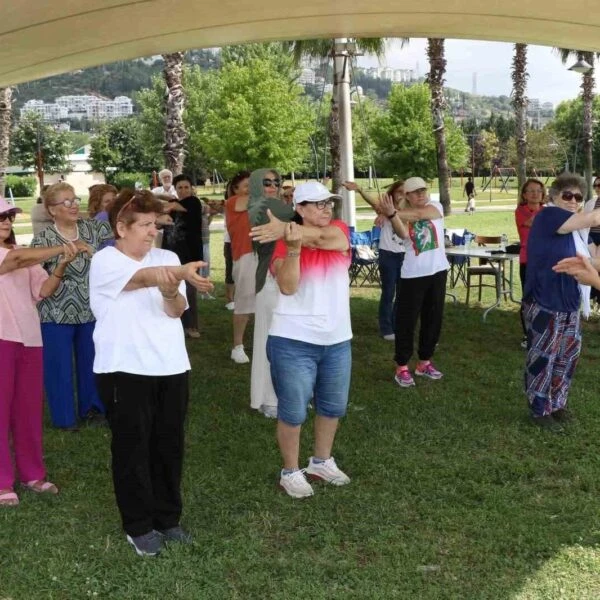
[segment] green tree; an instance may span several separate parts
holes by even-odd
[[[492,164],[499,164],[499,159],[500,147],[498,139],[494,131],[482,130],[473,142],[474,154],[474,164],[476,173],[489,171]]]
[[[548,126],[540,130],[529,129],[527,133],[527,149],[526,160],[528,167],[528,174],[535,175],[550,174],[552,170],[560,171],[565,162],[564,145],[563,141],[557,138]],[[511,164],[516,164],[517,156],[517,148],[516,139],[512,137],[509,147],[509,152],[508,157]]]
[[[217,168],[228,175],[242,168],[251,169],[268,166],[276,167],[285,172],[298,169],[306,158],[307,146],[306,142],[313,126],[312,116],[299,85],[291,84],[287,77],[275,71],[270,61],[258,59],[242,65],[231,63],[224,66],[219,75],[216,90],[219,101],[208,112],[203,130],[205,149]]]
[[[164,63],[163,74],[166,85],[166,95],[164,119],[164,142],[163,147],[165,166],[177,175],[182,173],[184,165],[184,149],[187,133],[183,119],[186,97],[183,81],[183,70],[184,52],[175,52],[162,55]]]
[[[373,123],[372,136],[377,149],[377,158],[376,163],[381,174],[390,177],[407,177],[417,175],[431,180],[438,175],[436,147],[433,130],[433,122],[430,107],[431,96],[427,85],[418,84],[410,87],[394,85],[388,99],[388,109]],[[461,129],[448,118],[444,122],[446,133],[447,161],[452,170],[467,166],[470,150]]]
[[[125,172],[133,172],[149,170],[148,158],[144,150],[142,139],[142,126],[137,118],[123,118],[109,121],[103,125],[98,133],[91,142],[90,163],[93,169],[107,174],[114,170]]]
[[[65,172],[69,170],[68,156],[70,149],[68,138],[65,132],[57,131],[52,125],[45,123],[40,115],[36,113],[29,113],[21,119],[12,134],[10,150],[10,161],[14,164],[18,164],[25,168],[37,168],[41,185],[43,181],[43,172]]]
[[[518,180],[518,187],[520,190],[527,177],[527,106],[528,100],[526,94],[526,88],[528,76],[527,69],[527,45],[522,43],[517,43],[514,48],[515,52],[513,58],[511,75],[513,84],[512,104],[514,109],[516,126],[516,139],[517,155],[516,159]]]

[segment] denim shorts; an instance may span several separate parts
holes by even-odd
[[[331,345],[318,345],[276,336],[269,336],[267,342],[267,354],[270,364],[272,383],[278,399],[278,419],[292,426],[300,425],[306,420],[308,404],[312,398],[316,415],[332,418],[338,418],[345,415],[348,402],[351,370],[351,345],[350,340]]]

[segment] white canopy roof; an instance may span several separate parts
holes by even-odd
[[[192,48],[211,47],[243,42],[324,37],[437,37],[519,42],[596,51],[600,46],[600,13],[596,0],[572,0],[567,3],[554,4],[541,0],[304,0],[201,0],[19,0],[4,0],[0,5],[0,87],[81,68],[121,60]]]

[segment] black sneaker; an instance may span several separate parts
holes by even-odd
[[[558,409],[551,414],[552,418],[556,421],[560,423],[569,422],[573,420],[573,413],[566,409]]]
[[[92,427],[98,427],[107,426],[107,421],[105,416],[101,412],[94,408],[93,408],[88,411],[83,420],[87,426]]]
[[[164,541],[169,542],[176,542],[186,544],[192,543],[193,539],[192,535],[185,531],[180,525],[174,527],[163,530],[158,530],[157,533],[163,537]]]
[[[548,431],[556,433],[560,433],[564,431],[563,427],[550,415],[546,415],[537,417],[530,414],[530,421],[537,426]]]
[[[139,556],[157,556],[163,548],[163,538],[161,534],[154,530],[153,530],[148,533],[138,536],[133,537],[128,535],[126,537],[127,541],[132,545]]]

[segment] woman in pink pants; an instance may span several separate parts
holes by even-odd
[[[57,289],[67,264],[81,251],[87,250],[84,244],[69,244],[41,249],[16,249],[12,224],[21,209],[13,206],[0,197],[0,371],[2,375],[0,383],[0,506],[15,506],[20,502],[14,490],[15,475],[11,458],[10,440],[11,436],[18,479],[24,487],[39,493],[58,493],[57,487],[47,480],[42,453],[42,342],[40,324],[35,304],[41,299],[52,295]],[[62,259],[50,277],[38,264],[61,254]]]

